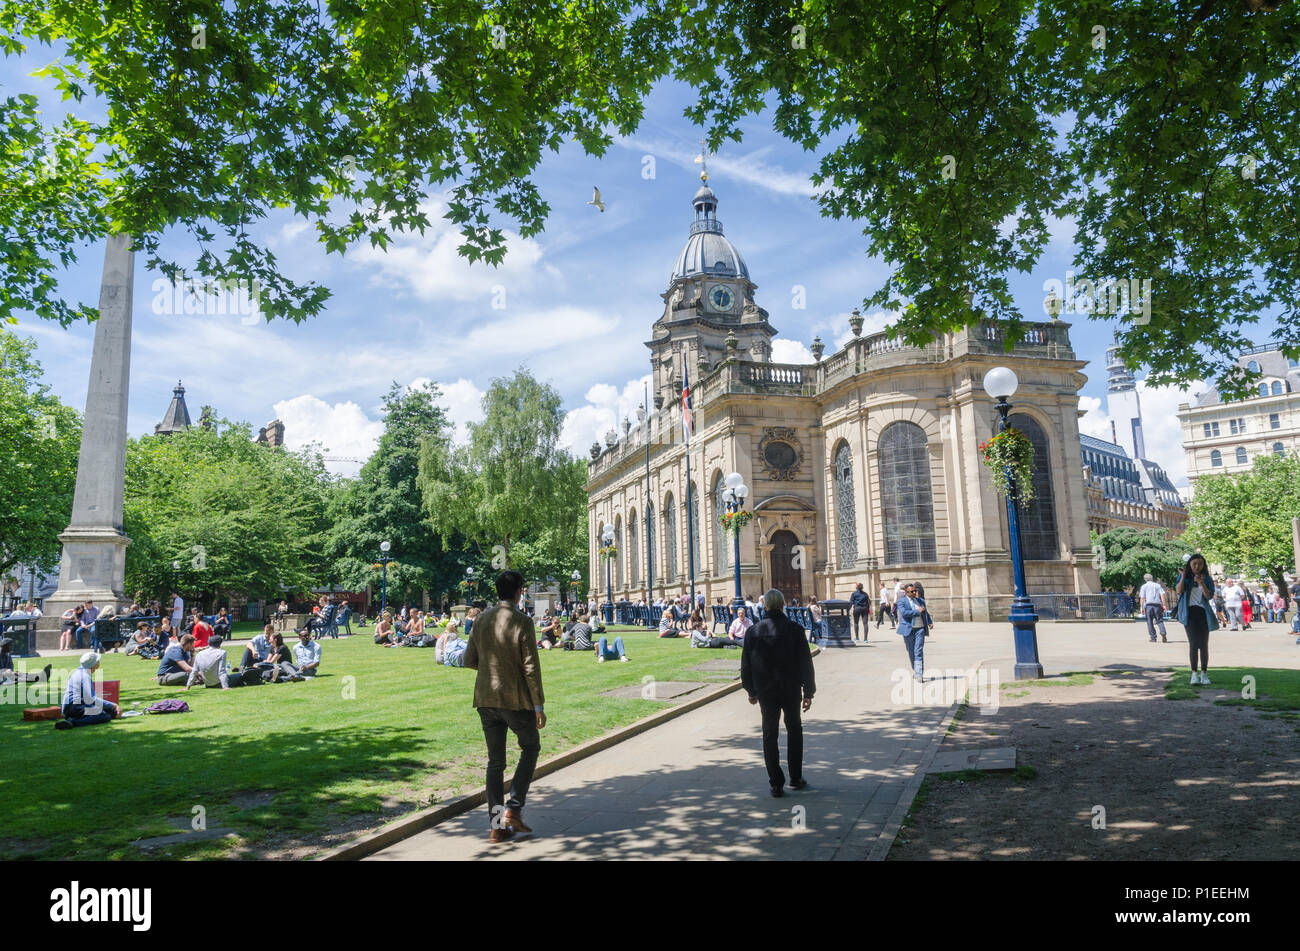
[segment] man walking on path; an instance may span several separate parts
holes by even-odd
[[[518,571],[505,571],[495,580],[499,603],[478,616],[464,656],[464,667],[478,670],[473,701],[479,714],[487,746],[486,793],[491,828],[488,840],[493,843],[505,842],[518,833],[532,832],[521,816],[540,750],[539,730],[545,727],[544,698],[533,620],[516,607],[526,582]],[[515,734],[521,753],[510,787],[508,802],[503,787],[506,759],[506,729]]]
[[[1166,629],[1164,622],[1164,601],[1165,591],[1162,585],[1153,580],[1153,576],[1148,572],[1144,577],[1144,583],[1139,590],[1151,643],[1156,642],[1156,626],[1158,623],[1161,640],[1167,643]]]
[[[771,588],[764,596],[765,619],[757,623],[745,636],[741,659],[741,679],[751,704],[760,704],[764,756],[772,797],[784,796],[785,777],[780,765],[778,738],[780,719],[784,716],[787,734],[787,757],[791,789],[802,789],[808,785],[802,774],[803,743],[801,713],[809,710],[815,691],[815,683],[811,654],[801,626],[787,617],[784,611],[784,598],[780,591]]]
[[[1225,612],[1234,631],[1238,630],[1238,625],[1245,626],[1242,604],[1246,595],[1244,589],[1233,580],[1229,578],[1222,592],[1224,603]]]
[[[878,609],[876,619],[876,627],[879,628],[883,619],[888,618],[891,624],[891,627],[896,626],[892,605],[892,590],[886,584],[882,583],[879,594]]]
[[[863,584],[859,582],[850,597],[853,625],[853,638],[856,642],[858,638],[859,621],[861,622],[862,632],[862,639],[865,643],[870,627],[870,598],[863,588]]]

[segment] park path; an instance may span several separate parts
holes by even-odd
[[[967,681],[961,672],[982,661],[1006,680],[1013,679],[1009,626],[1002,624],[941,624],[927,647],[927,674],[939,678],[919,697],[899,697],[907,676],[902,641],[885,626],[863,647],[823,651],[815,660],[818,694],[805,720],[805,775],[811,786],[776,800],[770,796],[762,760],[758,710],[740,690],[545,777],[532,785],[525,815],[534,833],[494,847],[487,842],[488,816],[483,807],[415,835],[371,856],[369,860],[557,859],[726,859],[863,860],[869,855],[947,713],[952,698],[964,695]],[[1039,629],[1040,651],[1047,674],[1120,665],[1165,666],[1187,664],[1186,640],[1179,625],[1169,625],[1170,643],[1151,645],[1138,624],[1042,624]],[[1211,665],[1300,666],[1300,650],[1277,624],[1259,631],[1211,636]]]

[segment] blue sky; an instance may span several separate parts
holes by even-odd
[[[291,448],[318,441],[334,456],[365,458],[382,430],[380,399],[391,383],[436,382],[459,429],[479,416],[478,398],[491,380],[524,364],[562,393],[568,414],[563,441],[580,455],[601,434],[636,409],[649,368],[646,341],[692,217],[690,199],[698,185],[699,130],[681,117],[694,95],[683,85],[664,81],[651,92],[641,128],[597,160],[574,145],[546,158],[534,178],[553,211],[542,234],[531,240],[513,234],[502,266],[469,265],[456,255],[457,235],[431,204],[432,229],[394,242],[386,253],[359,246],[343,258],[327,257],[302,219],[271,217],[256,230],[293,279],[323,281],[334,293],[324,315],[303,325],[258,322],[233,315],[155,313],[156,275],[137,262],[129,420],[131,435],[150,433],[168,405],[176,379],[183,379],[192,416],[209,403],[223,416],[260,425],[279,416]],[[746,122],[742,144],[729,144],[708,162],[726,234],[745,257],[761,304],[779,333],[774,359],[811,362],[806,345],[819,333],[831,353],[849,336],[847,316],[884,278],[885,264],[865,256],[866,243],[856,223],[823,218],[811,197],[816,158],[772,132],[766,115]],[[47,382],[66,403],[84,409],[93,327],[68,328],[27,317],[13,330],[36,339]],[[1084,431],[1107,439],[1104,359],[1113,324],[1069,315],[1076,352],[1091,363],[1082,397]],[[1143,391],[1148,452],[1182,484],[1185,470],[1175,406],[1189,397],[1167,389]],[[1063,281],[1072,264],[1071,224],[1057,221],[1052,242],[1033,273],[1011,277],[1017,303],[1031,319],[1041,319],[1045,280]],[[46,84],[27,75],[51,57],[46,55],[0,60],[0,94],[36,92],[53,120],[64,108]],[[103,251],[96,246],[65,274],[60,290],[70,299],[96,302]],[[885,327],[888,315],[868,312],[866,333]],[[600,187],[607,211],[587,205],[593,184]],[[794,286],[806,288],[806,308],[793,307]],[[333,470],[354,475],[356,464],[334,463]]]

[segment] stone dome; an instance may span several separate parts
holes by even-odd
[[[675,263],[671,276],[672,281],[701,275],[750,278],[747,266],[742,256],[724,235],[722,223],[716,216],[717,198],[713,191],[705,184],[697,191],[692,200],[696,215],[690,226],[690,235]]]

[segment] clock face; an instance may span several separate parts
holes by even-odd
[[[720,311],[730,311],[735,301],[734,295],[730,289],[721,285],[715,285],[708,291],[708,298],[714,308]]]

